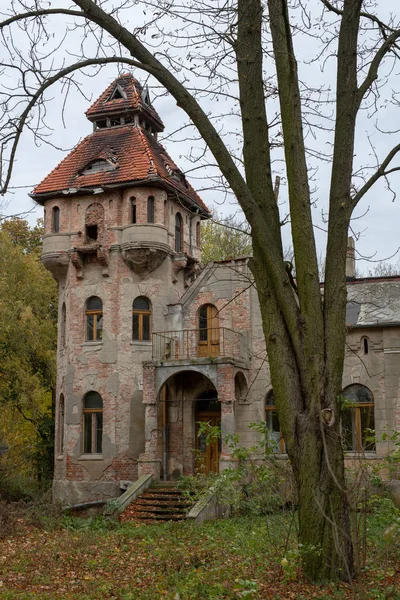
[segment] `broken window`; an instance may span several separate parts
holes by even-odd
[[[98,229],[97,225],[86,225],[86,234],[87,240],[88,242],[92,241],[96,241],[98,237]]]
[[[102,454],[103,416],[103,402],[100,394],[94,391],[90,391],[85,395],[83,403],[83,454]]]
[[[112,92],[110,96],[107,101],[115,100],[120,99],[126,99],[126,95],[124,91],[117,85]]]
[[[104,209],[101,203],[93,203],[86,209],[85,216],[85,231],[86,243],[91,243],[99,239],[104,230]]]
[[[95,160],[90,163],[81,171],[81,175],[85,175],[111,171],[116,169],[118,166],[109,160],[99,159],[100,160]]]
[[[266,420],[266,424],[268,432],[268,447],[272,452],[281,454],[286,453],[286,449],[281,429],[278,415],[275,403],[274,394],[273,390],[270,390],[267,394],[265,401]]]

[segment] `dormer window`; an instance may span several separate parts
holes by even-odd
[[[142,99],[145,104],[151,105],[150,98],[150,96],[149,91],[147,86],[146,88],[144,88],[141,97],[142,95]]]
[[[95,160],[90,163],[82,170],[81,175],[86,175],[93,174],[101,172],[106,172],[114,170],[117,168],[117,165],[108,160],[101,159],[99,160]]]
[[[126,100],[126,94],[124,90],[119,86],[117,85],[114,89],[109,98],[107,101],[110,101],[118,99],[122,99]]]

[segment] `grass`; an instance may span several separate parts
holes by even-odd
[[[287,534],[292,518],[290,514],[279,514],[266,517],[239,518],[196,525],[188,522],[139,526],[133,523],[113,524],[98,518],[89,520],[65,518],[61,529],[41,529],[22,522],[14,534],[0,541],[0,600],[49,600],[63,598],[70,600],[159,600],[221,600],[246,598],[279,600],[344,599],[356,597],[351,587],[344,584],[329,584],[314,586],[301,579],[294,538],[286,547]],[[364,576],[365,598],[369,600],[400,599],[399,584],[400,541],[398,532],[388,537],[385,531],[399,516],[388,509],[370,516],[368,523],[368,557]],[[286,550],[289,568],[280,565]]]

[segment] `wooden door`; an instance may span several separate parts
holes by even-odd
[[[198,357],[215,356],[219,356],[220,350],[220,336],[218,312],[217,308],[214,305],[208,304],[201,307],[199,313],[199,324],[198,347]]]
[[[219,473],[219,458],[221,450],[221,441],[220,437],[212,440],[207,444],[205,434],[198,435],[199,431],[199,422],[206,422],[212,427],[216,426],[220,427],[221,421],[221,409],[219,401],[215,398],[200,400],[196,402],[195,421],[196,425],[195,429],[196,441],[196,471],[206,474],[212,472]]]

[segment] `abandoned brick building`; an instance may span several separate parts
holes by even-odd
[[[276,454],[284,456],[285,449],[273,400],[258,302],[246,258],[200,266],[201,221],[210,217],[210,212],[156,138],[164,125],[151,104],[148,91],[130,74],[124,74],[111,84],[85,114],[93,124],[93,130],[34,190],[31,197],[44,206],[45,231],[42,261],[59,283],[59,316],[54,497],[68,503],[118,496],[122,481],[133,481],[146,472],[171,480],[196,470],[195,447],[201,452],[206,470],[215,471],[233,463],[229,448],[223,442],[206,445],[195,429],[201,420],[220,424],[223,434],[237,431],[243,444],[253,444],[256,434],[247,425],[265,419],[271,431],[271,443]],[[380,432],[400,429],[400,278],[356,279],[350,271],[348,290],[349,302],[349,327],[343,388],[345,396],[353,401],[344,418],[345,440],[349,456],[363,448],[371,460],[387,451],[386,443],[367,444],[364,431],[368,426]],[[349,270],[354,269],[354,255],[349,251]]]

